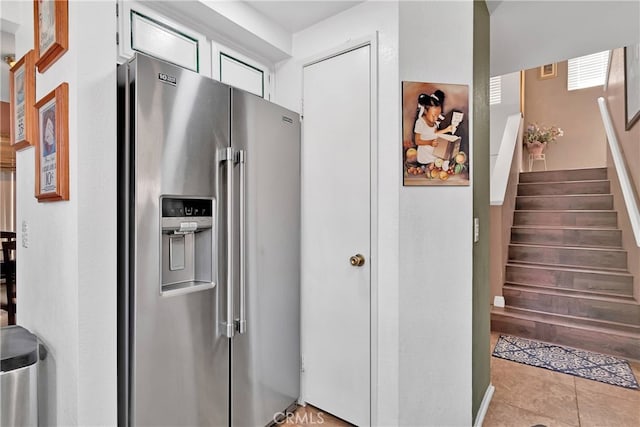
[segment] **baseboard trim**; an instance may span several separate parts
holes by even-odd
[[[474,423],[474,427],[482,427],[483,422],[487,412],[495,390],[495,387],[490,383],[486,390]]]

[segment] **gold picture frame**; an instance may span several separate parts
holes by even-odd
[[[36,135],[35,123],[36,117],[36,111],[34,107],[35,101],[35,52],[32,49],[13,65],[10,70],[10,144],[15,150],[19,150],[29,147],[35,143]]]
[[[539,67],[539,79],[549,79],[557,77],[557,64],[555,63],[549,63],[551,64],[546,64]]]
[[[68,50],[68,0],[34,0],[34,46],[36,53],[36,65],[40,73],[44,73],[50,66]]]
[[[45,202],[63,200],[69,200],[68,126],[68,83],[63,83],[37,102],[35,106],[37,110],[37,129],[38,141],[36,145],[35,178],[35,196],[39,202]]]

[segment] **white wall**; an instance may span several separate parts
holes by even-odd
[[[302,81],[302,65],[307,59],[343,45],[349,41],[372,35],[378,31],[378,115],[380,119],[378,125],[378,239],[378,299],[377,303],[378,318],[377,357],[377,395],[372,396],[374,411],[371,422],[375,425],[390,426],[399,424],[399,400],[405,396],[398,389],[398,337],[399,333],[398,316],[398,244],[399,186],[401,182],[399,139],[400,135],[400,87],[398,73],[398,4],[394,2],[366,2],[317,24],[294,35],[293,59],[279,63],[276,68],[275,102],[300,112]]]
[[[502,139],[506,123],[509,116],[520,112],[520,72],[515,72],[501,76],[502,91],[501,104],[490,105],[490,176],[492,176],[495,162],[499,152]]]
[[[636,0],[630,1],[601,1],[503,1],[491,15],[491,75],[495,76],[592,53],[640,42],[640,2]]]
[[[471,360],[472,268],[471,255],[472,187],[420,188],[403,188],[401,178],[400,81],[406,80],[471,84],[473,49],[473,4],[469,2],[367,2],[294,35],[294,59],[277,65],[275,101],[299,112],[301,93],[301,66],[304,60],[374,32],[379,31],[378,162],[379,236],[378,365],[378,395],[373,397],[379,407],[372,420],[379,425],[471,425]],[[415,52],[428,52],[433,44],[451,46],[438,54],[438,67],[427,66],[424,56]],[[430,19],[434,16],[455,16],[459,29],[452,33],[444,21]],[[437,208],[447,206],[445,215]]]
[[[472,424],[472,349],[472,235],[473,197],[472,186],[460,187],[401,187],[399,241],[400,259],[399,278],[400,328],[400,425],[426,425],[459,426]],[[463,84],[468,84],[472,95],[473,67],[473,2],[400,2],[400,80]],[[389,167],[400,169],[400,159],[396,157],[384,158]],[[394,141],[399,154],[400,139],[397,135]],[[470,133],[470,153],[473,153],[473,139]],[[474,161],[471,157],[470,169],[473,176]],[[470,98],[469,111],[473,111],[473,100]],[[473,129],[473,116],[468,128]],[[455,22],[455,31],[451,27],[451,21]]]
[[[114,38],[116,27],[113,2],[73,2],[69,3],[69,51],[44,73],[36,75],[36,98],[39,99],[63,82],[69,82],[69,167],[70,201],[39,204],[34,197],[34,147],[17,153],[17,224],[28,223],[29,248],[18,247],[17,264],[19,281],[17,322],[39,335],[50,352],[41,372],[44,391],[41,407],[42,425],[116,425],[116,219],[115,212],[116,190],[116,113],[115,47]],[[33,46],[33,2],[20,2],[19,26],[16,36],[16,53],[18,58]]]
[[[15,52],[15,43],[13,34],[5,31],[1,31],[0,36],[1,40],[0,45],[0,52],[3,54],[0,63],[0,101],[5,102],[10,102],[10,90],[9,65],[4,60],[4,55]],[[20,59],[18,56],[16,60]]]

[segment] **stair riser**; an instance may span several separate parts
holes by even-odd
[[[524,196],[547,195],[562,195],[585,194],[610,194],[610,185],[609,181],[602,181],[588,182],[576,181],[578,182],[542,183],[521,183],[518,187],[518,196]]]
[[[590,267],[598,268],[627,269],[627,257],[625,251],[601,250],[595,251],[587,249],[574,249],[559,247],[509,246],[509,260],[547,264]]]
[[[599,168],[597,169],[585,169],[562,171],[551,171],[532,173],[521,173],[518,181],[522,183],[535,182],[555,182],[570,181],[593,180],[607,180],[607,170],[604,168]]]
[[[514,211],[514,225],[540,225],[563,226],[588,227],[617,227],[617,216],[616,212],[546,212],[542,211],[538,212],[524,212]]]
[[[633,278],[630,276],[621,276],[603,273],[601,274],[576,272],[570,271],[513,266],[506,266],[506,281],[527,284],[546,286],[572,290],[602,292],[627,296],[633,296]]]
[[[640,305],[621,303],[617,302],[583,298],[578,296],[550,295],[532,291],[524,291],[508,288],[503,288],[503,294],[506,304],[513,307],[533,310],[550,313],[623,323],[635,325],[640,325]]]
[[[595,196],[557,196],[547,197],[543,196],[531,197],[517,197],[516,202],[516,209],[525,210],[613,210],[613,199],[612,195],[597,195]]]
[[[596,246],[621,247],[622,243],[620,230],[595,230],[583,229],[579,230],[571,229],[545,229],[513,228],[511,235],[511,243],[527,243],[572,246]]]
[[[562,345],[584,349],[639,360],[640,356],[640,340],[636,338],[609,334],[604,332],[587,330],[526,319],[521,319],[504,316],[497,314],[491,314],[491,330],[504,333],[537,340],[556,343]]]

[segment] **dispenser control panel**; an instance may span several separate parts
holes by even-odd
[[[200,229],[213,227],[213,201],[210,199],[184,198],[174,198],[164,197],[162,200],[162,227],[163,231],[169,231],[173,230],[177,232],[196,231]]]
[[[162,217],[212,217],[212,199],[192,199],[170,198],[162,198]]]

